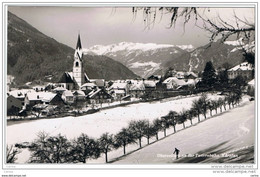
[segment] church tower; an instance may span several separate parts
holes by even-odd
[[[83,66],[83,55],[81,43],[80,36],[78,33],[78,39],[76,47],[74,56],[73,71],[73,76],[79,87],[83,85],[85,83],[85,79]]]

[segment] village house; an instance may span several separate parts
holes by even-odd
[[[57,88],[53,89],[53,93],[54,92],[58,94],[62,95],[63,92],[67,90],[68,89],[66,89],[63,87],[55,87]]]
[[[185,72],[181,71],[179,71],[175,73],[177,74],[173,75],[178,79],[184,79],[185,77]]]
[[[116,100],[120,100],[123,97],[129,94],[129,88],[130,86],[128,82],[118,82],[114,83],[108,88],[109,94],[113,96]]]
[[[101,89],[105,87],[105,80],[103,79],[91,79],[89,80],[91,84],[92,83],[96,85],[97,87]]]
[[[7,110],[8,110],[12,108],[18,108],[18,110],[22,109],[23,105],[21,100],[18,99],[11,95],[7,97]]]
[[[152,75],[148,77],[147,80],[159,80],[163,77],[160,75]]]
[[[7,93],[9,97],[9,95],[11,95],[22,102],[22,105],[24,105],[24,103],[25,97],[27,93],[33,93],[36,91],[32,89],[21,89],[19,90],[14,90]]]
[[[147,91],[151,91],[156,90],[156,84],[160,81],[158,80],[144,80],[143,83],[145,87],[146,92]]]
[[[88,103],[93,104],[97,104],[108,103],[112,102],[112,98],[113,99],[111,95],[106,92],[105,89],[102,89],[98,88],[94,90],[87,95],[87,97]]]
[[[94,83],[88,82],[90,83],[86,83],[81,86],[81,90],[86,94],[84,95],[88,95],[92,90],[93,92],[93,90],[98,88],[98,86]]]
[[[129,87],[129,92],[130,96],[136,98],[140,98],[145,92],[145,86],[143,82],[144,81],[131,81],[130,88]]]
[[[73,91],[67,90],[65,91],[64,91],[61,97],[65,103],[70,104],[74,103],[74,96],[72,92]]]
[[[176,89],[181,86],[186,85],[186,82],[184,80],[176,78],[177,77],[170,77],[166,79],[165,79],[162,84],[165,84],[166,85],[166,89],[171,90]]]
[[[86,97],[85,93],[84,92],[80,90],[77,90],[73,92],[74,98],[74,100],[79,100],[84,101]]]
[[[252,65],[247,62],[244,62],[232,68],[227,71],[228,73],[228,78],[230,79],[234,79],[238,76],[240,75],[241,76],[247,80],[251,80],[253,77],[253,69]]]
[[[35,90],[36,92],[40,91],[43,92],[41,91],[45,91],[45,86],[39,85],[34,86],[32,87],[34,91]]]
[[[198,75],[193,72],[185,72],[185,73],[184,77],[186,81],[187,80],[193,79],[193,80],[198,78]]]
[[[248,82],[247,91],[251,96],[253,96],[255,91],[255,80],[254,79]]]
[[[60,105],[64,104],[64,103],[59,94],[54,93],[50,92],[30,92],[29,94],[28,92],[25,98],[24,102],[26,106],[32,107],[37,104],[45,104],[45,105],[49,104],[56,105]]]

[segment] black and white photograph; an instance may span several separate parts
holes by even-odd
[[[142,167],[142,165],[169,169],[182,168],[220,168],[224,170],[231,169],[232,173],[247,173],[247,176],[258,176],[254,168],[257,164],[257,88],[257,63],[255,59],[257,51],[257,35],[256,27],[257,3],[178,3],[107,3],[2,3],[3,17],[3,61],[2,122],[3,132],[2,145],[4,166],[27,168],[42,165],[59,168],[59,165],[72,165],[72,168],[95,168],[118,167],[126,165],[130,168]],[[214,171],[220,175],[222,171]],[[241,168],[234,170],[236,165]]]

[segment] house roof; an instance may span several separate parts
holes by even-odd
[[[186,73],[182,71],[178,71],[176,74],[176,77],[180,78],[184,78],[185,74]]]
[[[71,72],[65,72],[62,76],[58,82],[59,83],[75,83],[73,77],[73,76]]]
[[[101,91],[101,89],[96,89],[98,90],[92,90],[88,95],[89,98],[91,98],[95,96],[95,95]]]
[[[186,85],[186,82],[183,80],[181,80],[175,77],[170,77],[163,81],[163,84],[167,84],[173,82],[177,85],[180,85],[178,86],[182,85]]]
[[[197,85],[195,84],[199,81],[198,80],[192,79],[188,79],[186,83],[184,84],[187,85]]]
[[[248,70],[252,70],[252,65],[247,62],[244,62],[240,64],[235,66],[235,67],[232,68],[227,71],[236,71],[240,70],[244,71]]]
[[[145,80],[143,83],[145,87],[156,87],[156,83],[158,82],[151,80]]]
[[[112,83],[114,84],[110,86],[110,89],[126,89],[128,84],[129,83]]]
[[[74,90],[73,95],[81,96],[85,96],[85,93],[83,91],[79,90],[76,91],[75,92]]]
[[[65,90],[67,91],[64,91],[62,95],[68,97],[69,96],[73,97],[74,96],[72,92],[69,90]]]
[[[94,87],[98,86],[94,83],[90,82],[91,83],[86,83],[81,86],[81,88],[86,87]]]
[[[190,76],[190,75],[195,77],[196,78],[199,76],[193,72],[186,72],[186,76]]]
[[[90,79],[90,82],[96,84],[96,86],[100,87],[104,87],[105,85],[105,80],[103,79]]]
[[[68,90],[62,87],[58,87],[53,90],[55,91],[63,91]]]
[[[35,90],[31,89],[23,89],[19,90],[14,90],[10,92],[9,91],[9,95],[11,95],[15,97],[16,98],[24,98],[26,94],[32,92],[37,92]]]
[[[117,94],[125,94],[125,90],[114,90],[114,93]]]
[[[84,73],[85,81],[86,82],[90,82],[90,80],[86,73]]]
[[[49,102],[57,95],[56,93],[48,92],[29,92],[31,93],[27,93],[27,96],[28,100],[32,101],[36,100],[40,100],[44,102]]]
[[[250,81],[249,80],[248,85],[254,86],[255,84],[255,80],[254,79]]]
[[[130,87],[129,91],[130,90],[145,90],[145,86],[143,82],[141,80],[140,82],[136,82],[131,84]]]

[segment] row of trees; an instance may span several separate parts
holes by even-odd
[[[241,93],[232,93],[223,98],[221,97],[216,100],[211,100],[204,94],[198,99],[193,101],[192,106],[189,110],[183,110],[178,113],[174,111],[170,111],[167,115],[149,122],[149,120],[136,120],[130,121],[128,126],[123,128],[115,135],[108,133],[102,134],[99,139],[94,139],[85,134],[81,134],[77,139],[70,141],[64,136],[60,135],[54,136],[49,136],[45,133],[42,132],[38,134],[38,138],[33,142],[26,145],[16,144],[16,148],[28,148],[31,153],[31,156],[29,160],[30,163],[86,163],[86,159],[94,159],[99,158],[101,154],[105,154],[105,161],[108,162],[108,152],[114,149],[123,148],[123,154],[126,155],[126,146],[130,144],[139,144],[140,149],[142,146],[142,138],[147,138],[147,144],[150,144],[150,138],[155,137],[159,141],[159,137],[158,135],[160,131],[164,131],[164,137],[167,137],[167,129],[172,128],[176,134],[176,124],[182,124],[185,130],[185,122],[188,120],[193,124],[192,120],[197,116],[198,122],[202,121],[200,116],[203,115],[206,120],[208,110],[211,116],[214,109],[217,115],[219,109],[221,113],[222,111],[227,109],[227,105],[230,109],[241,102]],[[13,161],[7,160],[8,163]],[[12,159],[15,159],[12,154]]]

